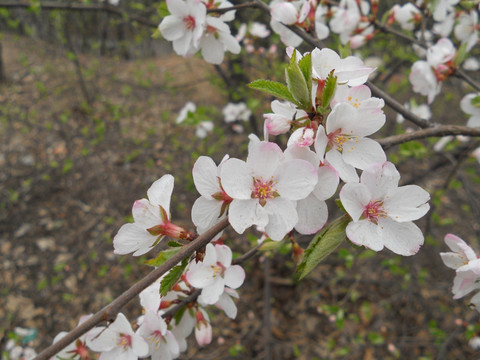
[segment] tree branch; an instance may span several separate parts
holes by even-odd
[[[34,358],[34,360],[47,360],[49,359],[95,326],[104,321],[114,321],[121,308],[139,294],[143,290],[149,286],[161,276],[180,262],[209,243],[213,237],[229,225],[228,218],[225,218],[198,237],[189,244],[184,246],[178,253],[136,283],[109,304],[76,328],[71,331],[64,337],[57,342],[49,346]]]
[[[480,128],[473,128],[464,126],[448,125],[441,125],[433,127],[419,130],[407,133],[392,136],[377,140],[381,144],[384,149],[386,149],[394,145],[400,144],[408,141],[430,137],[438,137],[450,135],[460,135],[480,137]]]

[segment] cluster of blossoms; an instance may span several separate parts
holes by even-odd
[[[219,64],[223,62],[225,51],[229,51],[235,54],[239,53],[241,49],[239,43],[236,38],[231,35],[230,28],[226,23],[234,19],[235,11],[228,11],[218,16],[207,14],[207,10],[227,8],[232,6],[231,2],[224,0],[185,0],[167,0],[167,5],[171,15],[165,17],[159,26],[159,30],[166,39],[173,42],[173,47],[176,53],[183,56],[189,56],[194,54],[200,50],[204,59],[208,62],[215,64]]]
[[[456,274],[453,285],[452,291],[454,295],[453,299],[459,299],[465,296],[471,292],[480,288],[480,260],[472,248],[465,243],[462,239],[452,234],[447,234],[445,237],[445,242],[452,252],[440,253],[442,260],[446,266],[455,270]],[[470,303],[476,310],[480,312],[480,291],[471,299]]]

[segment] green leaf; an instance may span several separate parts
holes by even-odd
[[[333,69],[328,76],[326,80],[324,88],[322,94],[322,108],[327,109],[329,105],[335,94],[336,89],[337,85],[337,77],[333,75],[334,71]]]
[[[462,43],[456,54],[453,62],[454,62],[455,67],[460,67],[460,66],[464,61],[467,55],[468,55],[467,48],[467,43]]]
[[[347,44],[345,46],[339,45],[339,54],[341,58],[345,58],[352,55],[352,54],[350,46],[350,42],[347,42]]]
[[[342,216],[334,221],[315,236],[312,240],[305,252],[303,260],[297,268],[296,272],[299,276],[299,281],[307,275],[327,256],[336,249],[345,238],[346,236],[345,230],[347,225],[352,219],[348,216]]]
[[[176,241],[170,241],[166,244],[170,247],[181,247],[184,246],[180,243]]]
[[[161,252],[153,259],[151,259],[145,262],[145,264],[156,267],[160,266],[176,254],[183,248],[180,247],[175,247],[173,248],[167,249]]]
[[[305,55],[299,60],[298,65],[302,73],[307,84],[309,96],[311,97],[312,85],[312,68],[311,53],[309,53]]]
[[[290,64],[286,67],[285,71],[285,75],[288,89],[297,103],[301,109],[308,111],[310,110],[310,98],[307,83],[300,68],[296,61],[296,51],[295,49],[292,55]]]
[[[471,99],[471,105],[477,108],[480,108],[480,95],[479,95],[475,96],[475,97]]]
[[[183,260],[181,264],[174,267],[165,275],[161,281],[161,283],[160,292],[161,296],[165,296],[179,280],[180,279],[182,275],[184,270],[188,264],[188,258],[187,258]]]
[[[291,102],[299,106],[299,103],[295,100],[290,92],[287,87],[283,84],[274,81],[259,79],[247,84],[250,88],[262,91],[277,97]]]

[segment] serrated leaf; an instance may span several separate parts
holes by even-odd
[[[160,292],[161,296],[165,296],[173,287],[180,279],[182,275],[184,270],[188,264],[188,258],[187,258],[183,260],[181,264],[174,267],[165,275],[161,281]]]
[[[291,102],[297,105],[300,105],[294,98],[288,89],[286,85],[273,81],[261,79],[258,79],[248,84],[249,87],[258,90],[262,91],[274,96]]]
[[[306,276],[327,256],[336,249],[345,238],[346,236],[345,230],[347,225],[352,219],[348,216],[342,216],[334,221],[315,236],[310,243],[308,248],[305,251],[303,260],[297,268],[296,272],[300,280]]]
[[[302,73],[307,84],[308,92],[311,99],[312,83],[312,68],[311,53],[309,53],[301,57],[303,58],[299,60],[298,65]]]
[[[153,259],[152,259],[145,261],[145,264],[152,266],[157,267],[161,265],[176,254],[183,248],[180,247],[173,247],[175,248],[167,249],[161,252]]]
[[[310,100],[308,88],[306,81],[298,65],[295,61],[291,61],[291,63],[286,67],[285,71],[285,75],[288,89],[291,94],[296,101],[300,108],[309,111],[310,109]],[[295,60],[296,49],[292,55],[292,60]]]
[[[337,77],[332,74],[334,74],[334,70],[333,69],[327,77],[324,88],[323,87],[322,98],[322,108],[327,109],[329,105],[335,94],[336,89],[337,85]]]

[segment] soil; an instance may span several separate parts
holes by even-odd
[[[75,63],[66,58],[64,51],[41,41],[6,34],[1,40],[8,83],[0,86],[0,317],[0,336],[4,345],[7,335],[17,326],[36,329],[38,334],[32,345],[39,351],[49,345],[57,333],[73,328],[81,315],[96,312],[150,270],[140,259],[112,254],[112,238],[130,215],[133,201],[144,197],[151,183],[167,172],[176,177],[172,214],[177,223],[190,229],[189,208],[197,196],[190,173],[195,157],[201,154],[211,155],[218,163],[226,150],[234,157],[245,153],[246,134],[236,135],[216,118],[218,129],[206,139],[195,138],[193,127],[175,125],[175,117],[186,101],[222,108],[228,102],[224,94],[209,81],[215,74],[211,66],[196,58],[183,59],[171,53],[137,61],[78,54],[87,93],[83,92]],[[459,300],[452,300],[451,290],[454,272],[443,265],[438,252],[447,251],[442,237],[452,231],[480,250],[475,234],[479,229],[477,208],[480,190],[478,186],[479,166],[473,159],[467,159],[457,168],[449,163],[434,172],[428,168],[442,157],[430,152],[421,158],[401,157],[399,167],[401,174],[434,194],[435,208],[428,219],[417,223],[428,234],[426,243],[417,255],[407,258],[396,256],[387,250],[375,254],[346,242],[304,281],[297,283],[293,280],[294,265],[289,254],[260,254],[245,264],[247,276],[245,285],[240,289],[239,312],[234,322],[215,310],[213,344],[200,348],[192,341],[182,359],[473,359],[480,356],[468,346],[468,337],[479,330],[477,312],[468,307],[469,296]],[[231,233],[231,246],[239,253],[251,247],[247,237]],[[123,310],[131,320],[140,315],[138,302],[132,302]],[[445,187],[445,181],[452,173],[453,185]],[[340,215],[332,204],[330,218]],[[394,122],[394,114],[388,112],[388,122]],[[397,147],[390,152],[399,155]],[[306,236],[300,243],[309,243]]]

